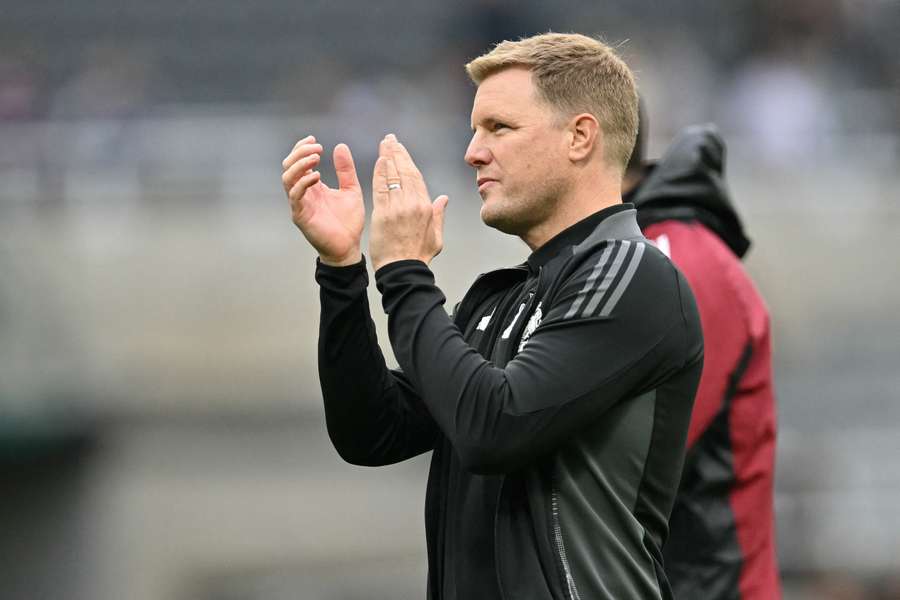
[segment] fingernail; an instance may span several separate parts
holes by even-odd
[[[397,141],[397,137],[393,133],[389,133],[386,137],[385,139],[389,141],[395,142]]]

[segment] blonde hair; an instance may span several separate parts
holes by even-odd
[[[540,97],[567,118],[586,111],[597,118],[603,131],[604,151],[607,163],[624,171],[634,146],[638,127],[638,96],[634,77],[630,69],[611,47],[593,38],[578,34],[547,33],[513,41],[502,41],[489,52],[469,62],[465,67],[470,78],[478,86],[489,76],[509,67],[519,66],[528,68]]]

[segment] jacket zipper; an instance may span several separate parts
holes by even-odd
[[[580,600],[567,558],[563,540],[559,518],[558,492],[555,486],[552,489],[551,503],[552,505],[552,517],[554,534],[556,547],[564,572],[568,593],[568,600]]]
[[[506,475],[501,475],[501,479],[497,496],[494,514],[494,529],[493,533],[495,558],[495,576],[501,600],[506,600],[506,595],[504,590],[503,579],[501,575],[501,566],[497,549],[499,546],[499,538],[498,529],[500,508],[502,504],[503,488],[506,479]]]

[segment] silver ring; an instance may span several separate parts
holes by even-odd
[[[387,184],[387,190],[389,191],[401,189],[401,185],[398,183],[394,182]]]

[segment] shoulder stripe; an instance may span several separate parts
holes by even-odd
[[[600,317],[607,317],[612,311],[627,288],[635,273],[641,261],[645,247],[645,243],[636,243],[635,251],[632,256],[629,264],[622,278],[602,309],[600,313]]]
[[[577,295],[571,306],[563,318],[568,319],[575,315],[597,280],[606,264],[613,249],[617,244],[613,243],[607,245],[584,284],[584,285]]]
[[[582,313],[581,317],[587,317],[593,313],[603,297],[606,293],[621,268],[627,253],[631,245],[630,241],[623,241],[614,259],[611,267]]]

